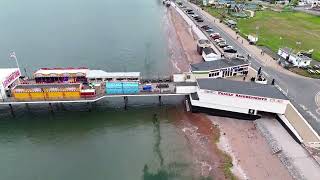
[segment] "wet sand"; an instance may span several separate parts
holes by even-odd
[[[177,128],[180,133],[183,133],[189,144],[192,154],[192,158],[195,163],[195,169],[197,170],[196,177],[214,177],[214,179],[226,179],[223,169],[224,161],[223,153],[218,148],[216,144],[215,139],[219,139],[220,134],[219,129],[214,127],[209,119],[205,115],[201,114],[195,114],[184,111],[183,107],[179,107],[171,110],[168,112],[174,117]]]
[[[178,107],[169,111],[174,116],[177,126],[177,130],[184,134],[189,143],[193,156],[194,163],[196,161],[197,176],[210,177],[217,179],[230,179],[230,174],[226,173],[224,168],[227,162],[226,156],[230,155],[233,163],[232,173],[239,179],[292,179],[285,167],[281,163],[277,156],[272,155],[271,149],[268,145],[265,139],[254,126],[254,122],[229,118],[210,116],[201,113],[197,114],[186,112],[183,107]],[[189,71],[189,63],[197,63],[202,61],[201,57],[196,50],[196,42],[186,23],[174,9],[169,8],[167,12],[169,29],[168,30],[168,46],[173,66],[173,73]]]

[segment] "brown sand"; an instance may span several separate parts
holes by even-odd
[[[280,161],[276,155],[273,155],[269,146],[265,139],[259,132],[252,121],[239,120],[230,118],[211,116],[207,116],[214,124],[218,124],[220,130],[222,134],[227,140],[232,150],[232,154],[236,157],[236,161],[244,171],[245,174],[251,179],[271,179],[269,180],[279,179],[283,180],[288,179],[292,179],[289,173]]]

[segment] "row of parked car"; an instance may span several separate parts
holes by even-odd
[[[231,53],[237,53],[237,50],[236,50],[231,46],[227,44],[226,40],[221,37],[219,33],[215,33],[213,29],[213,28],[208,25],[202,25],[201,28],[206,32],[211,34],[209,35],[214,41],[217,45],[218,46],[223,49],[224,52]],[[185,12],[192,17],[195,21],[199,23],[200,22],[204,22],[204,20],[199,15],[195,14],[193,10],[191,9],[185,9]],[[180,6],[181,8],[185,8],[185,6],[181,5]]]
[[[234,49],[233,46],[228,45],[225,39],[222,38],[219,33],[214,33],[214,32],[210,34],[210,38],[212,38],[217,45],[218,46],[223,49],[224,52],[231,53],[237,53],[237,50]],[[200,27],[202,28],[205,27],[206,29],[206,25],[204,26]]]

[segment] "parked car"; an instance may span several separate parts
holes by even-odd
[[[219,43],[224,41],[225,43],[225,40],[224,39],[220,37],[220,38],[213,40],[217,43]]]
[[[221,48],[223,48],[229,45],[225,43],[227,42],[220,42],[219,44],[218,42],[218,46]]]
[[[224,52],[231,53],[237,53],[237,50],[233,49],[227,49],[225,50],[224,51]]]
[[[203,26],[200,27],[205,30],[211,28],[207,25],[203,25]]]
[[[157,83],[156,88],[169,88],[169,85],[167,84],[158,84]]]
[[[311,74],[315,74],[315,71],[311,69],[308,69],[308,72]]]
[[[211,31],[211,33],[215,31],[211,28],[208,29],[205,30],[205,31],[210,33]]]
[[[194,12],[192,11],[188,11],[187,14],[194,14]]]
[[[243,60],[247,60],[246,59],[243,55],[237,54],[236,58]]]
[[[200,16],[196,14],[192,14],[194,15],[191,15],[191,17],[195,18]]]
[[[233,46],[229,46],[231,45],[227,46],[223,49],[226,50],[233,49]]]
[[[314,65],[313,68],[316,69],[320,69],[320,65]]]
[[[211,37],[217,36],[221,37],[219,33],[211,33],[210,36]]]
[[[204,20],[200,18],[195,20],[198,22],[204,22]]]

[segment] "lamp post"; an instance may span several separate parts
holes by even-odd
[[[11,51],[9,56],[10,58],[15,60],[17,68],[20,70],[20,69],[17,57],[16,58],[16,54],[13,50],[12,53]]]
[[[259,37],[259,28],[261,27],[257,26],[256,27],[256,33],[258,39]]]
[[[301,49],[301,41],[297,41],[296,44],[299,52]]]

